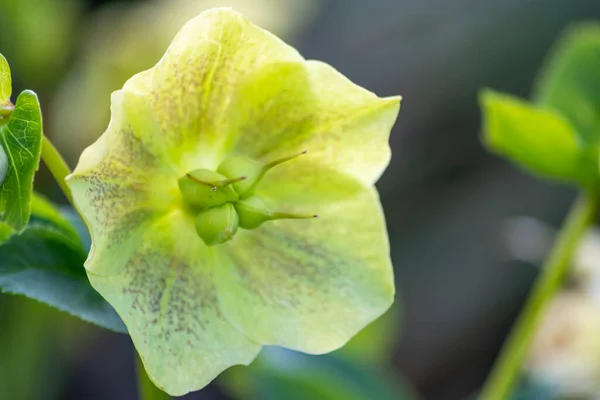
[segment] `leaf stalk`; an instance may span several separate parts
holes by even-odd
[[[71,204],[73,204],[73,200],[71,192],[67,184],[65,179],[71,172],[70,168],[56,148],[51,142],[46,135],[44,135],[42,141],[41,157],[64,194]]]

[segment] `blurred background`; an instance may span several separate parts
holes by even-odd
[[[355,82],[382,96],[402,94],[402,110],[391,137],[393,161],[378,185],[387,218],[398,290],[395,307],[344,348],[328,356],[314,357],[270,348],[249,368],[233,368],[202,391],[188,395],[184,399],[312,399],[420,399],[443,400],[474,398],[538,272],[537,266],[574,195],[571,190],[530,178],[501,160],[487,154],[479,142],[480,115],[477,103],[478,89],[488,87],[526,97],[553,42],[570,22],[600,19],[600,0],[305,0],[166,0],[121,2],[96,0],[0,0],[0,50],[12,66],[15,94],[26,88],[34,89],[41,98],[46,132],[74,166],[81,151],[104,131],[109,117],[109,95],[132,75],[156,63],[181,25],[206,8],[227,4],[292,44],[306,57],[328,62]],[[134,352],[128,336],[111,333],[24,298],[0,295],[0,400],[136,399]],[[517,399],[556,399],[551,387],[540,380],[524,378]],[[37,189],[58,202],[65,202],[46,170],[36,180]],[[545,346],[535,350],[544,356]]]

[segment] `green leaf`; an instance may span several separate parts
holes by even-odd
[[[6,121],[5,117],[9,116],[13,108],[12,103],[10,103],[10,97],[12,89],[12,84],[10,70],[9,66],[5,58],[0,53],[0,124]],[[4,180],[9,168],[7,156],[2,147],[0,145],[0,185]],[[3,226],[0,230],[0,240],[8,232]]]
[[[39,194],[34,193],[31,200],[31,222],[38,224],[49,224],[50,228],[58,229],[66,236],[70,238],[81,246],[81,242],[80,237],[75,228],[67,220],[55,207],[55,206]]]
[[[0,242],[2,242],[7,239],[14,233],[14,229],[8,225],[0,221]]]
[[[550,110],[536,106],[511,96],[494,92],[486,89],[480,96],[480,100],[484,115],[483,127],[484,131],[483,141],[490,151],[507,158],[517,165],[534,174],[561,181],[574,182],[580,185],[589,185],[597,179],[597,149],[585,147],[579,139],[573,126],[562,116]]]
[[[555,109],[567,117],[574,126],[583,141],[596,144],[600,142],[600,24],[596,23],[579,24],[568,31],[559,42],[544,69],[537,86],[537,99],[541,105]]]
[[[248,368],[231,370],[224,377],[223,382],[236,398],[243,399],[277,400],[281,399],[292,400],[369,400],[373,399],[384,400],[413,400],[417,398],[402,382],[397,376],[390,376],[383,367],[367,367],[328,355],[320,356],[312,356],[278,348],[265,348],[255,362]]]
[[[34,174],[38,167],[41,153],[42,125],[40,106],[36,94],[31,91],[24,91],[19,95],[13,113],[4,124],[0,119],[0,142],[8,158],[8,171],[5,179],[0,188],[0,209],[3,221],[18,231],[24,230],[30,217],[31,199]]]
[[[30,223],[24,231],[19,234],[11,236],[8,240],[0,245],[0,292],[23,295],[47,304],[87,321],[117,332],[126,332],[126,328],[112,307],[93,289],[88,280],[83,264],[87,255],[75,232],[50,204],[36,195],[33,199],[33,215]]]
[[[7,61],[1,53],[0,55],[0,104],[6,103],[10,100],[10,96],[12,92],[12,80],[9,65]]]
[[[57,351],[56,347],[59,336],[56,331],[56,323],[61,324],[56,319],[55,311],[42,304],[20,296],[8,296],[0,294],[0,315],[3,317],[1,321],[0,340],[2,344],[2,356],[0,360],[0,399],[53,399],[58,397],[58,390],[63,382],[61,378],[65,372],[63,360],[56,360]],[[30,382],[37,382],[33,386]],[[49,370],[50,365],[53,369]]]
[[[366,327],[355,336],[345,345],[340,349],[331,354],[337,357],[347,359],[356,363],[374,365],[381,365],[391,362],[394,352],[394,348],[400,333],[400,328],[402,313],[401,305],[398,299],[396,299],[393,306],[384,314]]]
[[[88,253],[91,248],[91,238],[88,230],[84,222],[81,217],[76,210],[71,207],[67,206],[63,206],[60,211],[61,216],[67,221],[70,227],[74,229],[79,239],[82,243],[84,250],[85,248]]]

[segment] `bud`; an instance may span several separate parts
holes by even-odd
[[[207,246],[214,246],[225,242],[231,240],[237,231],[238,227],[238,216],[234,207],[230,202],[217,207],[200,212],[196,218],[196,230],[198,234]]]
[[[246,229],[255,229],[267,221],[282,219],[309,219],[316,218],[319,216],[312,214],[307,215],[276,212],[269,210],[265,202],[259,197],[254,195],[252,196],[241,200],[235,203],[235,208],[239,217],[239,227]]]
[[[243,175],[247,179],[233,184],[235,190],[242,199],[252,195],[253,191],[256,186],[262,179],[268,170],[282,163],[290,160],[307,153],[307,150],[303,152],[272,161],[268,163],[264,164],[248,157],[238,155],[234,155],[227,158],[220,164],[217,171],[226,176],[230,177]]]
[[[6,177],[9,168],[8,161],[6,154],[2,146],[0,144],[0,185],[1,185]]]
[[[239,197],[234,190],[231,185],[236,182],[243,181],[246,177],[241,177],[234,179],[230,179],[216,172],[205,169],[198,169],[187,174],[178,180],[179,188],[187,204],[198,209],[203,210],[222,205],[226,203],[236,201]]]

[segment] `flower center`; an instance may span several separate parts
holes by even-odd
[[[179,188],[186,203],[196,214],[196,230],[201,239],[210,247],[231,240],[239,228],[246,229],[255,229],[267,221],[282,219],[314,219],[318,215],[305,215],[277,212],[270,210],[265,201],[255,194],[254,190],[268,171],[278,165],[307,153],[303,151],[302,153],[286,157],[267,163],[262,163],[247,157],[238,155],[228,157],[218,166],[217,171],[205,169],[199,169],[189,172],[178,180]]]

